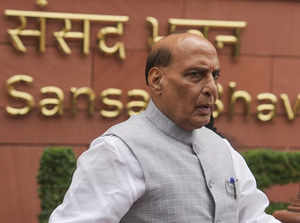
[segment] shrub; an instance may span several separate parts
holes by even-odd
[[[262,149],[257,149],[244,152],[242,154],[256,179],[257,183],[259,189],[263,190],[277,184],[281,185],[291,183],[300,182],[300,152],[285,152],[277,151]],[[276,202],[271,202],[269,206],[265,211],[270,214],[277,210],[287,209],[288,203]]]
[[[297,182],[300,182],[300,152],[285,152],[277,151],[262,149],[257,149],[244,152],[242,154],[255,177],[257,181],[258,188],[263,190],[273,185],[278,184],[282,185],[285,184]]]
[[[287,209],[287,208],[289,204],[288,203],[278,202],[271,202],[269,206],[266,209],[266,213],[271,214],[272,214],[276,211],[278,210],[282,210]]]
[[[73,152],[71,148],[61,147],[51,147],[44,150],[43,154],[40,161],[40,166],[37,178],[38,184],[39,184],[38,193],[41,203],[41,212],[39,216],[39,223],[48,223],[49,216],[54,209],[58,205],[62,202],[65,193],[70,184],[73,172],[75,168],[76,164],[76,160]]]

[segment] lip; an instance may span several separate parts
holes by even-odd
[[[204,104],[196,106],[196,110],[198,114],[203,115],[211,115],[213,108],[214,107],[210,104]]]

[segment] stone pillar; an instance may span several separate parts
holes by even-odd
[[[292,201],[290,206],[288,206],[288,210],[284,210],[276,211],[273,213],[273,216],[284,223],[300,223],[300,183],[299,185],[299,190],[296,199]]]

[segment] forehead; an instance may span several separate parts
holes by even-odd
[[[194,37],[189,37],[191,38],[186,38],[178,41],[174,46],[172,49],[172,55],[174,60],[173,61],[175,65],[181,65],[185,66],[194,65],[200,65],[207,66],[210,68],[215,69],[219,69],[219,62],[216,50],[212,44],[208,41],[205,39],[198,38]]]

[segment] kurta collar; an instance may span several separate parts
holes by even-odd
[[[148,119],[150,121],[159,129],[165,133],[165,134],[178,140],[181,141],[186,144],[192,145],[194,137],[195,137],[195,130],[193,131],[187,131],[183,129],[178,126],[171,120],[159,110],[153,102],[151,99],[150,101],[147,108],[144,113],[144,114]]]

